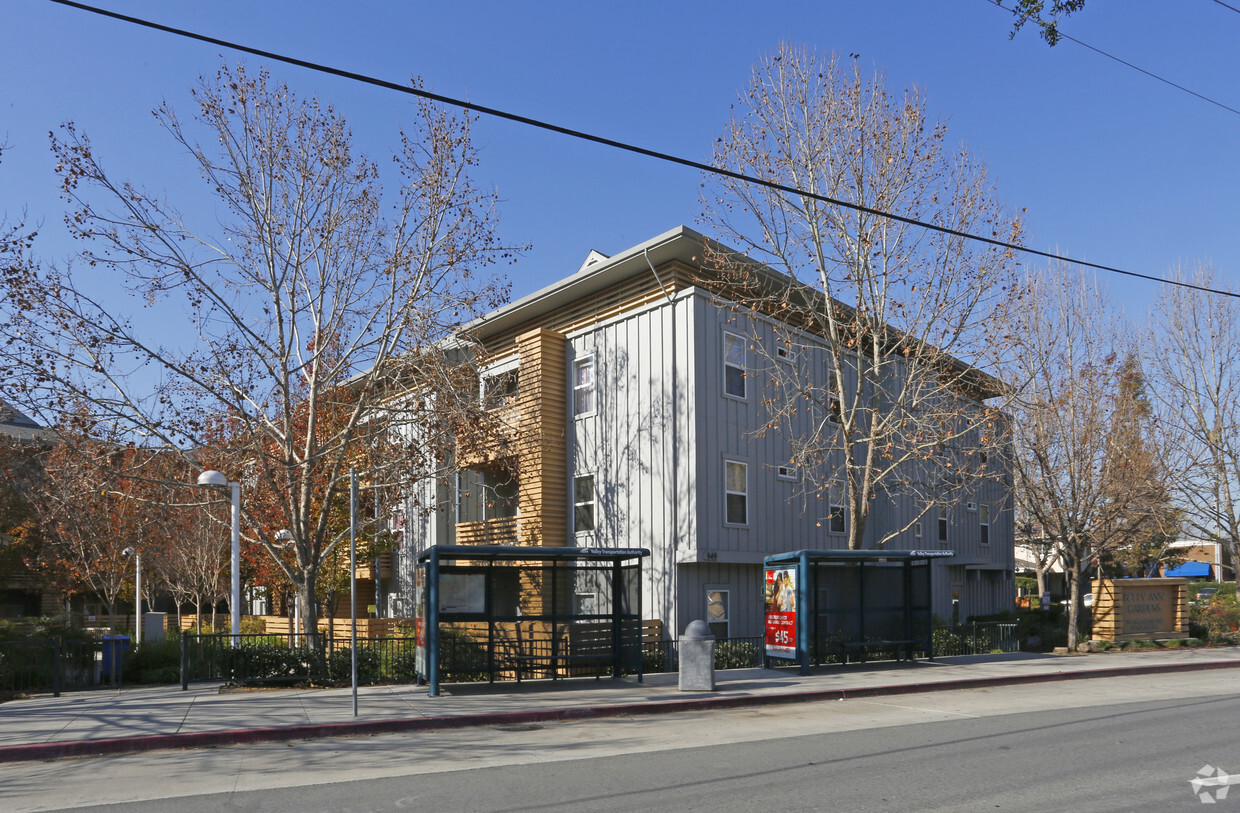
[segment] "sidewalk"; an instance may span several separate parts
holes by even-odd
[[[935,661],[818,666],[810,676],[800,676],[793,670],[742,669],[718,672],[716,692],[679,692],[676,674],[647,675],[641,684],[632,677],[616,680],[575,679],[555,682],[444,684],[442,697],[429,698],[425,687],[409,685],[360,687],[358,694],[358,716],[354,718],[351,689],[247,691],[220,692],[219,683],[192,684],[188,692],[177,686],[127,688],[42,696],[0,704],[0,762],[230,744],[484,725],[509,725],[554,720],[712,709],[761,704],[803,702],[1052,681],[1240,667],[1240,648],[1060,656],[1019,653],[939,659]]]

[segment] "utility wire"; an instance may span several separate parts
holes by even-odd
[[[256,48],[68,0],[51,0],[51,2],[160,31],[323,73],[415,96],[439,103],[514,122],[736,180],[776,191],[811,199],[941,233],[1035,256],[1149,281],[1188,288],[1208,293],[1240,298],[1240,292],[1228,292],[1177,280],[1171,280],[1078,259],[922,221],[913,218],[834,198],[689,159],[467,101],[434,93],[417,87],[404,85]]]
[[[1220,0],[1214,0],[1215,3],[1228,9],[1234,11],[1232,12],[1240,13],[1240,8],[1238,8]]]
[[[1080,40],[1056,29],[1057,36],[1139,72],[1151,78],[1234,114],[1240,115],[1240,110],[1184,86]],[[1004,6],[1002,0],[986,0],[990,3],[1020,18],[1021,12],[1016,9]],[[1228,5],[1220,0],[1213,1],[1239,12],[1240,10]]]

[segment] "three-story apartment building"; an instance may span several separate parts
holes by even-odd
[[[761,365],[793,362],[806,375],[827,375],[830,347],[821,337],[801,336],[795,360],[755,352],[792,328],[702,285],[704,237],[682,226],[610,258],[593,251],[576,274],[493,312],[468,329],[485,350],[480,394],[512,433],[513,442],[503,458],[487,449],[460,449],[451,474],[416,484],[409,494],[387,612],[399,616],[412,602],[412,563],[428,545],[481,543],[645,548],[643,607],[648,618],[659,618],[673,636],[694,619],[707,619],[717,637],[759,636],[763,621],[763,556],[795,550],[847,547],[841,511],[805,495],[785,437],[760,430],[767,421]],[[889,499],[872,515],[866,531],[867,548],[893,528],[908,528],[885,546],[894,549],[951,549],[956,556],[933,563],[934,612],[944,618],[994,613],[1012,605],[1014,563],[1010,473],[981,480],[966,498],[931,506],[904,498]],[[599,598],[585,589],[574,596],[577,606],[588,613]]]

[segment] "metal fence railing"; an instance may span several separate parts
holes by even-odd
[[[965,624],[935,627],[932,633],[933,638],[934,656],[941,657],[1020,651],[1020,643],[1015,622],[976,622]]]
[[[51,692],[58,696],[62,690],[86,689],[120,680],[122,665],[113,642],[96,639],[63,639],[58,637],[38,640],[0,642],[0,694]]]
[[[352,657],[349,639],[319,635],[317,646],[310,646],[308,636],[289,634],[245,634],[234,637],[228,634],[187,634],[181,638],[181,676],[183,685],[199,680],[221,680],[237,682],[285,682],[308,681],[345,682],[351,679]],[[358,683],[393,682],[412,682],[415,678],[415,639],[411,637],[358,638]]]
[[[751,668],[761,666],[763,662],[764,640],[762,636],[752,636],[720,639],[716,639],[714,661],[715,669]],[[648,641],[643,644],[643,671],[648,673],[669,672],[677,671],[679,660],[679,641],[674,638],[655,642]]]

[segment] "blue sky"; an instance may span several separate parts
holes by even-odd
[[[1140,272],[1163,276],[1174,263],[1212,260],[1222,279],[1234,285],[1240,264],[1235,225],[1240,191],[1240,118],[1067,41],[1050,49],[1030,30],[1009,41],[1010,16],[984,0],[820,2],[435,3],[214,0],[209,3],[99,0],[105,8],[398,82],[418,73],[431,90],[704,161],[754,61],[784,40],[861,59],[886,71],[889,87],[921,86],[933,110],[948,118],[950,139],[965,142],[989,164],[1003,201],[1025,210],[1030,245]],[[10,144],[0,168],[0,210],[44,221],[42,256],[59,259],[73,249],[63,235],[46,133],[70,118],[91,137],[106,167],[179,200],[200,194],[195,176],[149,113],[163,98],[188,114],[190,85],[238,54],[39,0],[0,0],[0,136]],[[477,177],[501,196],[502,236],[533,247],[508,273],[515,298],[574,272],[590,248],[613,254],[681,223],[696,227],[700,178],[696,172],[484,117],[474,131],[484,156]],[[1209,0],[1092,0],[1062,28],[1081,40],[1239,109],[1240,15]],[[272,72],[304,96],[318,94],[347,116],[360,147],[377,159],[387,158],[412,107],[408,97],[293,67],[273,64]],[[1111,292],[1137,316],[1157,290],[1152,284],[1107,277]]]

